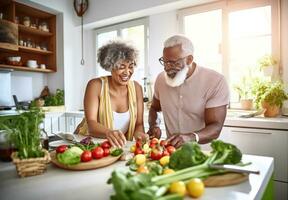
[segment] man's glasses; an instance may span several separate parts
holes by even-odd
[[[175,61],[164,61],[163,57],[159,58],[159,61],[161,65],[165,66],[169,66],[182,67],[183,61],[187,56],[182,58],[181,58]]]

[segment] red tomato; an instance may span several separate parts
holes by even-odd
[[[142,141],[141,140],[137,140],[136,142],[136,146],[137,148],[141,148],[142,146]]]
[[[102,147],[97,147],[93,150],[92,151],[92,155],[94,159],[101,159],[104,155],[104,151]]]
[[[57,153],[61,153],[65,152],[68,148],[68,146],[66,145],[61,145],[57,147],[56,150]]]
[[[134,155],[140,154],[144,154],[144,151],[140,148],[136,148],[135,153],[134,151]]]
[[[160,141],[156,138],[153,138],[150,142],[150,144],[158,144],[159,142]]]
[[[171,146],[166,147],[166,149],[169,153],[170,154],[174,153],[176,150],[176,148],[175,147],[170,145]]]
[[[157,144],[153,143],[150,143],[149,147],[153,149],[156,148]]]
[[[168,151],[165,149],[164,151],[163,149],[162,156],[162,157],[167,156],[169,156],[170,155]]]
[[[82,152],[84,153],[81,154],[81,161],[83,162],[87,162],[92,160],[92,153],[90,151],[86,150]]]
[[[166,140],[161,140],[160,142],[160,146],[165,147],[169,144],[168,143]]]
[[[102,148],[105,149],[103,148],[108,148],[108,150],[111,146],[110,142],[108,141],[104,141],[101,145]]]
[[[152,160],[157,160],[161,159],[162,155],[162,152],[157,150],[152,150],[150,156]]]
[[[103,154],[104,158],[105,157],[110,155],[110,149],[108,148],[103,148],[104,153]]]

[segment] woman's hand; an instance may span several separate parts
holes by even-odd
[[[106,137],[112,146],[116,147],[121,148],[126,144],[126,139],[124,134],[119,130],[110,130],[106,133]]]
[[[142,132],[137,132],[139,133],[135,133],[135,138],[136,142],[138,140],[140,140],[146,143],[146,141],[150,140],[149,139],[149,135]]]

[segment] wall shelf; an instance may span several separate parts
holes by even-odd
[[[22,46],[19,46],[19,50],[23,52],[28,52],[40,54],[47,55],[51,54],[54,52],[39,49],[35,48],[26,47]]]
[[[34,68],[30,68],[26,66],[16,66],[10,65],[0,64],[0,68],[13,69],[16,71],[25,71],[36,72],[47,73],[51,73],[56,72],[50,69],[46,69]]]
[[[19,31],[22,32],[23,32],[36,35],[49,37],[53,36],[53,33],[42,31],[38,29],[34,28],[27,27],[21,24],[18,24]]]

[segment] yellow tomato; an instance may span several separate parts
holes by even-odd
[[[149,145],[147,143],[143,145],[143,149],[144,153],[148,153],[150,150]]]
[[[163,174],[171,174],[176,172],[172,169],[167,168],[163,170]]]
[[[134,146],[133,144],[130,148],[130,152],[133,153],[135,152],[136,148],[135,144]]]
[[[159,161],[162,166],[164,166],[168,164],[169,164],[170,158],[170,156],[163,156]]]
[[[201,179],[197,178],[194,178],[190,180],[187,184],[187,190],[189,195],[194,198],[197,198],[203,195],[205,188],[204,184]]]
[[[182,181],[176,181],[178,182],[174,182],[170,185],[169,189],[170,193],[176,193],[182,196],[184,196],[186,193],[186,187],[184,182]]]
[[[140,165],[137,170],[137,173],[149,173],[149,171],[147,167],[148,166],[142,165]]]
[[[146,158],[145,155],[141,154],[137,154],[134,158],[135,159],[135,163],[139,166],[144,164],[146,162]]]

